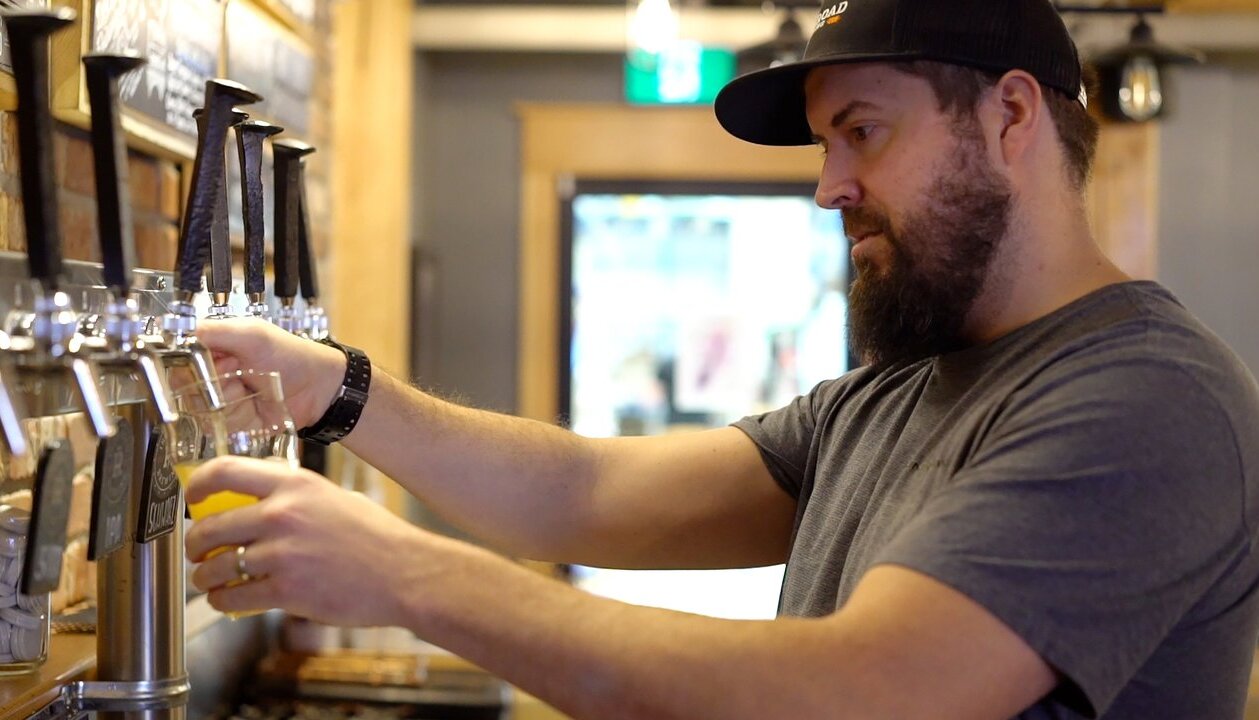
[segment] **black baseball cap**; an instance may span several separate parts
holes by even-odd
[[[813,68],[840,63],[934,60],[1003,73],[1013,69],[1025,70],[1044,85],[1086,102],[1079,53],[1059,13],[1049,0],[822,0],[815,30],[800,61],[746,74],[728,83],[716,97],[715,110],[719,122],[732,135],[756,144],[785,146],[813,144],[805,114],[804,79]]]

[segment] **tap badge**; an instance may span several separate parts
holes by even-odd
[[[850,3],[846,0],[832,5],[819,11],[818,19],[815,25],[815,31],[821,28],[825,25],[833,25],[840,22]]]

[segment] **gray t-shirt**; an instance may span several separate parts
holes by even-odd
[[[861,369],[822,384],[784,409],[735,423],[757,444],[774,478],[800,502],[779,611],[786,616],[822,616],[842,606],[869,567],[891,563],[923,572],[968,595],[1013,629],[1063,677],[1057,689],[1019,718],[1241,718],[1259,623],[1259,554],[1253,546],[1259,519],[1259,392],[1251,375],[1229,349],[1155,282],[1133,282],[1104,288],[985,346],[881,370]]]

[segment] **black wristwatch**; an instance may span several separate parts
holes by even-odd
[[[367,400],[371,377],[371,364],[366,355],[359,349],[341,344],[329,338],[324,338],[316,341],[338,349],[345,354],[347,362],[345,375],[340,389],[325,413],[313,424],[299,431],[299,436],[302,440],[323,445],[329,445],[342,439],[350,433],[358,422]]]

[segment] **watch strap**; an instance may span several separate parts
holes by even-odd
[[[342,385],[327,410],[316,422],[300,431],[299,436],[302,440],[324,445],[339,441],[349,434],[357,424],[368,398],[371,376],[371,363],[363,351],[340,343],[330,338],[323,338],[315,341],[336,348],[345,354],[347,363]]]

